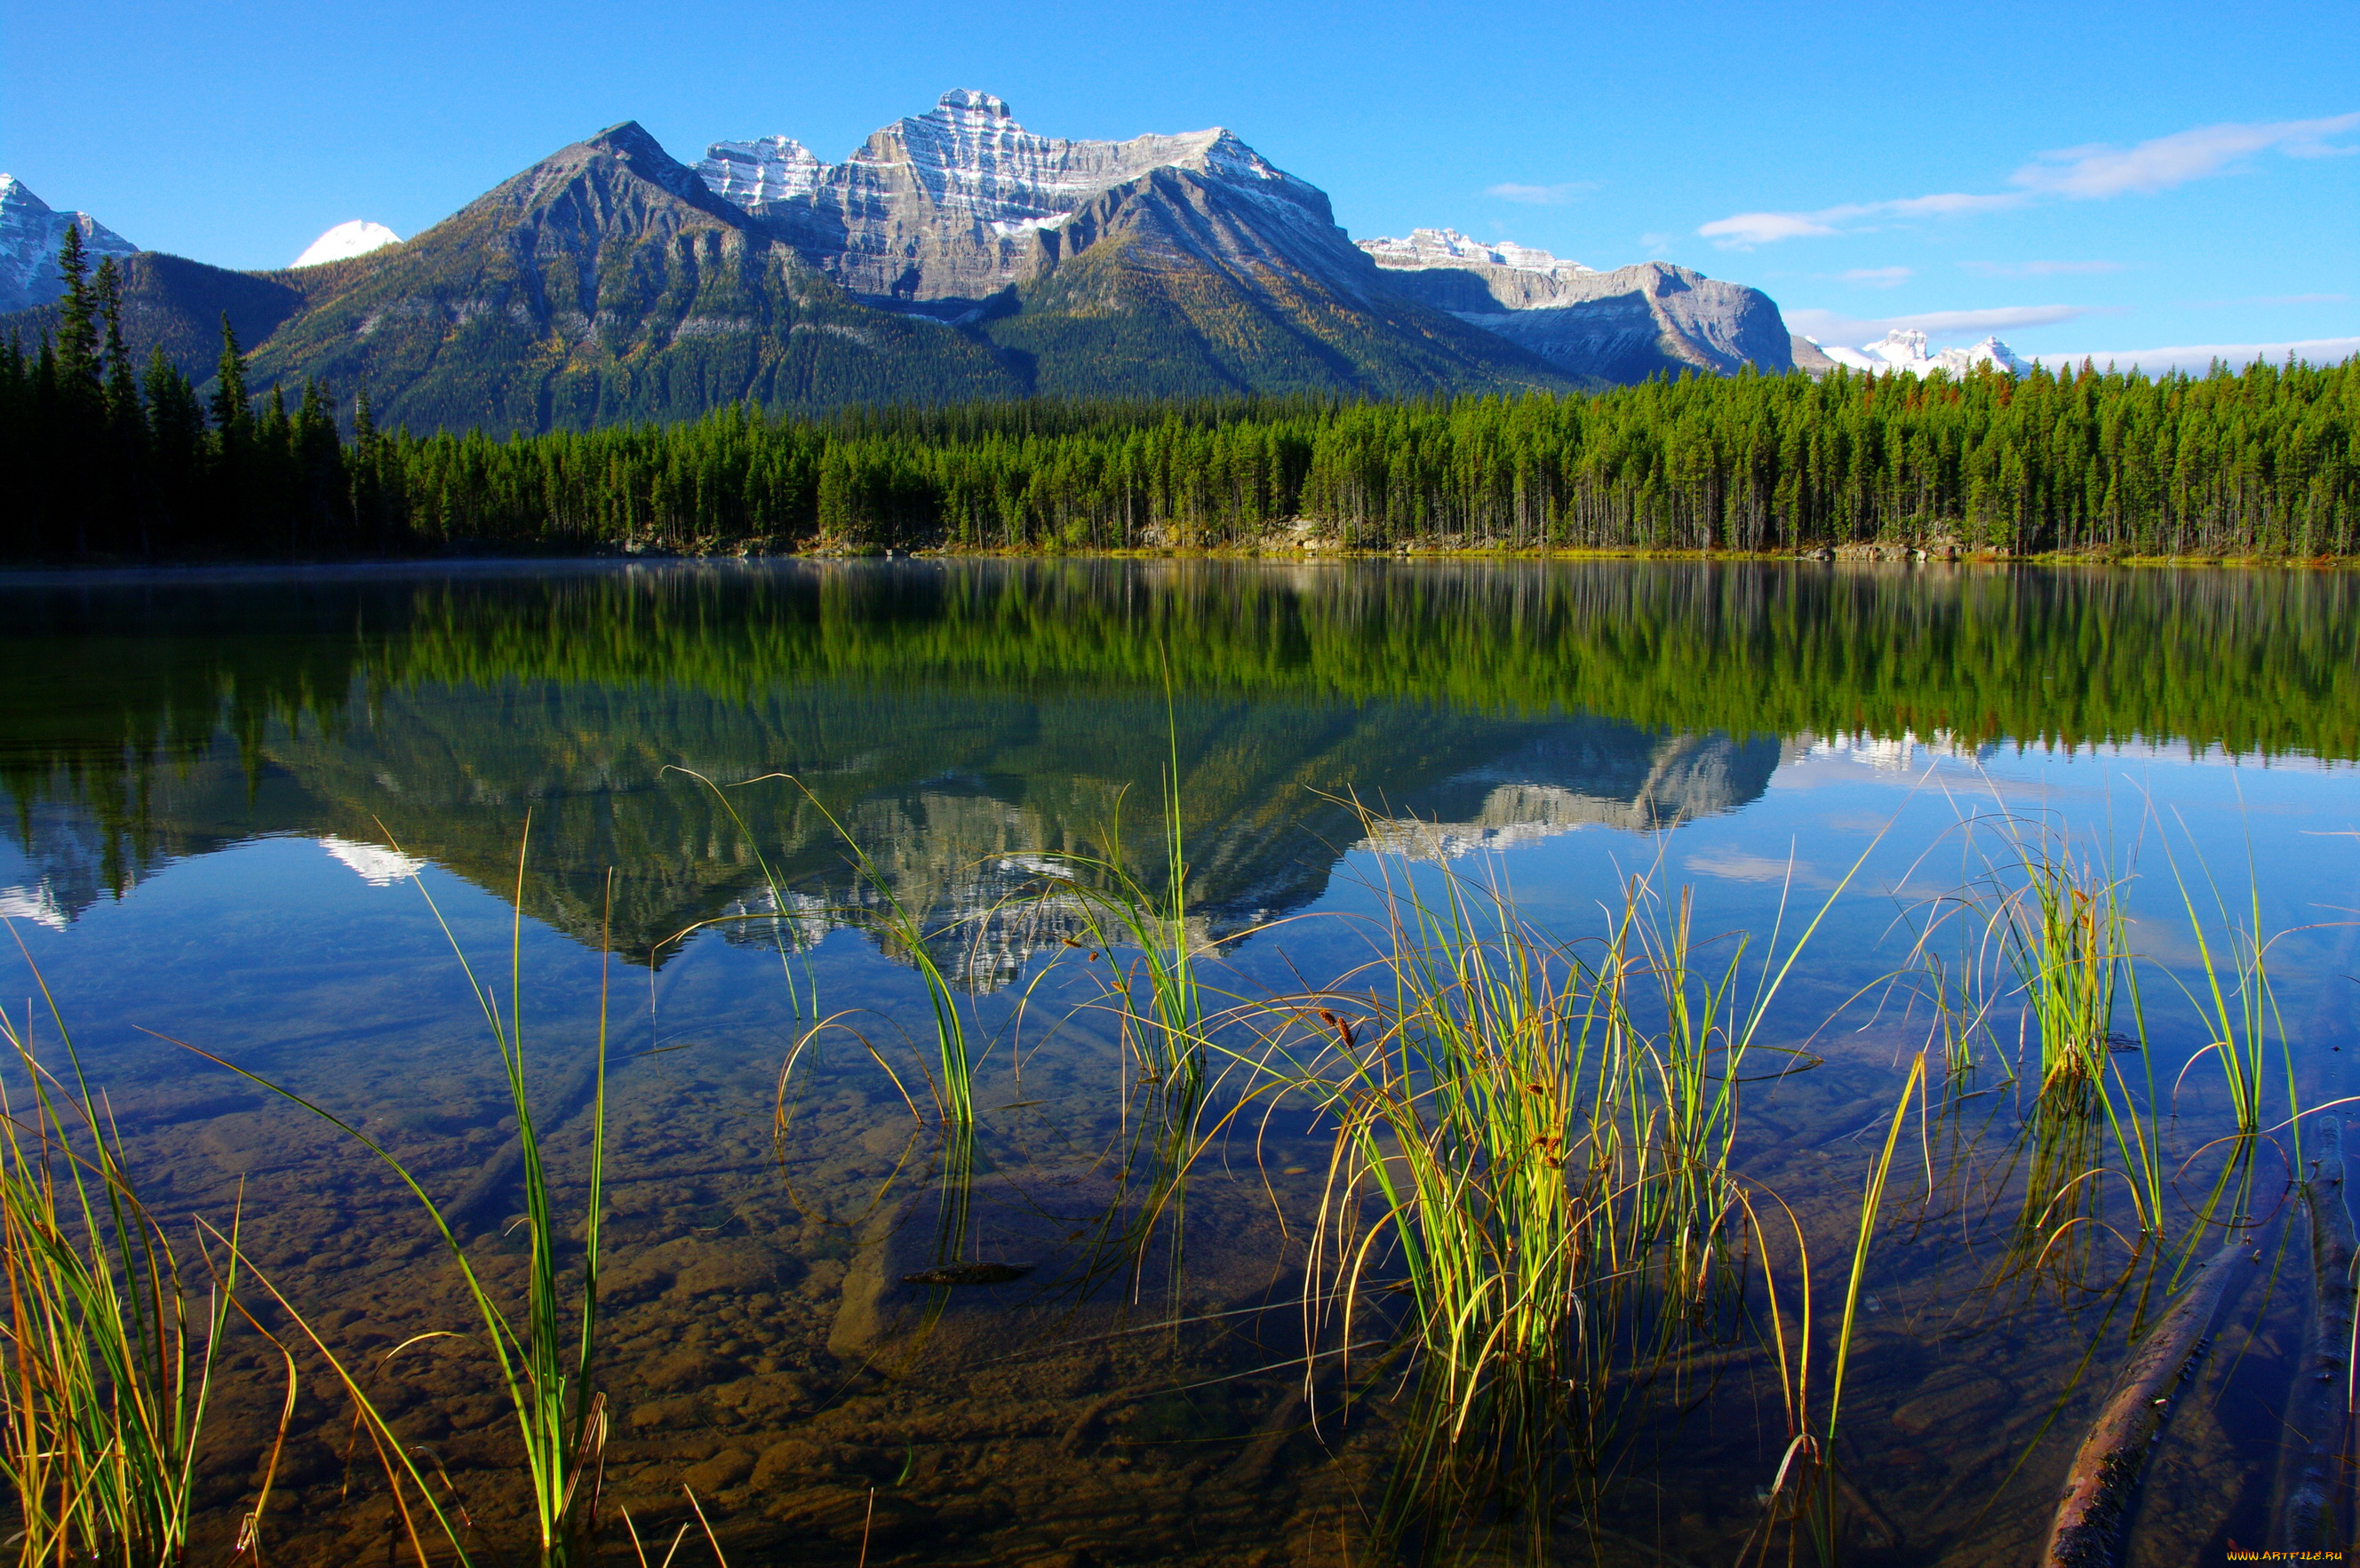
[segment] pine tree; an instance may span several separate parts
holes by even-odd
[[[102,390],[98,332],[84,244],[78,224],[69,223],[60,247],[59,267],[66,289],[61,304],[56,347],[57,370],[60,386],[68,397],[85,397],[94,406]]]
[[[138,418],[138,388],[122,332],[122,277],[114,256],[102,257],[94,278],[94,290],[104,329],[104,346],[106,370],[105,390],[111,422],[120,428]]]
[[[236,443],[248,433],[251,417],[244,375],[243,354],[226,310],[221,319],[223,347],[217,365],[216,383],[210,408],[213,425],[225,448]]]

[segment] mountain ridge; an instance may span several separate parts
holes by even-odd
[[[1226,128],[1100,142],[1038,136],[993,95],[963,88],[877,131],[843,162],[828,164],[786,136],[714,143],[690,166],[628,119],[550,154],[409,240],[300,268],[242,274],[178,260],[131,267],[125,301],[136,354],[158,345],[196,381],[209,378],[221,308],[233,310],[257,389],[321,378],[344,396],[366,384],[381,421],[521,431],[691,417],[732,401],[790,408],[1044,395],[1151,397],[1306,392],[1350,397],[1575,389],[1669,372],[1788,368],[1787,335],[1766,295],[1655,263],[1603,274],[1515,245],[1404,259],[1351,240],[1319,188],[1275,167]]]

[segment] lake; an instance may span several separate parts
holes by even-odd
[[[3,998],[43,1062],[64,1071],[45,987],[192,1280],[238,1213],[248,1301],[292,1345],[300,1312],[502,1559],[530,1530],[498,1373],[470,1326],[466,1296],[420,1203],[355,1138],[256,1078],[331,1112],[415,1172],[503,1301],[523,1292],[522,1170],[500,1057],[461,957],[521,1032],[569,1271],[578,1267],[606,1017],[605,1208],[595,1372],[607,1417],[600,1503],[610,1560],[691,1524],[689,1486],[732,1563],[1732,1563],[1746,1552],[1910,1564],[2036,1561],[2070,1460],[2131,1345],[2226,1238],[2250,1247],[2155,1455],[2125,1561],[2176,1565],[2280,1540],[2313,1282],[2303,1183],[2360,1057],[2360,575],[2333,572],[1621,561],[988,561],[897,560],[417,565],[0,578]],[[310,1348],[262,1538],[278,1563],[392,1560],[399,1520],[334,1377]],[[1623,1009],[1590,1041],[1628,1067],[1617,1112],[1579,1066],[1524,1087],[1578,1148],[1434,1143],[1455,1197],[1386,1198],[1462,1085],[1610,994]],[[243,1324],[227,1344],[199,1483],[202,1541],[224,1543],[251,1503],[284,1395],[279,1356]],[[2057,1089],[2022,931],[2094,931],[2085,978],[2108,986],[2079,1085]],[[1447,1206],[1490,1253],[1498,1330],[1456,1374],[1429,1326]],[[1433,1043],[1482,951],[1491,1042],[1453,1057]],[[1555,1291],[1509,1299],[1545,1271],[1510,1196],[1571,1225]],[[1194,978],[1176,1026],[1149,961]],[[945,1062],[945,1013],[968,1052],[969,1083]]]

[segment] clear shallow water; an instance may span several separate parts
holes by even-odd
[[[639,1519],[670,1519],[685,1478],[747,1562],[870,1561],[1357,1562],[1405,1415],[1379,1388],[1343,1412],[1337,1359],[1312,1363],[1316,1429],[1304,1405],[1303,1236],[1328,1147],[1299,1105],[1217,1145],[1175,1189],[1159,1169],[1067,920],[1021,897],[1049,856],[1156,851],[1159,778],[1177,754],[1196,910],[1241,995],[1297,991],[1365,963],[1377,888],[1404,848],[1510,886],[1527,916],[1571,938],[1594,933],[1631,873],[1696,888],[1700,930],[1767,939],[1784,898],[1792,930],[1865,855],[1773,1010],[1771,1036],[1820,1064],[1748,1092],[1739,1164],[1797,1214],[1820,1259],[1848,1253],[1863,1175],[1928,1020],[1871,987],[1905,961],[1910,923],[1980,873],[2000,813],[2066,833],[2126,873],[2158,1094],[2209,1037],[2166,973],[2195,957],[2172,873],[2260,892],[2289,1047],[2268,1118],[2352,1093],[2360,844],[2360,583],[2335,574],[1915,572],[1630,563],[1463,567],[853,562],[222,574],[0,583],[0,767],[16,823],[0,850],[12,1011],[39,968],[139,1152],[153,1203],[222,1215],[244,1181],[249,1237],[282,1288],[356,1352],[457,1322],[463,1306],[409,1203],[329,1129],[148,1030],[235,1061],[355,1119],[422,1171],[496,1258],[514,1185],[495,1060],[423,887],[483,973],[505,966],[525,822],[524,1005],[563,1171],[580,1171],[583,1083],[603,971],[617,998],[606,1376],[618,1412],[608,1485]],[[2081,1225],[2060,1268],[2010,1270],[2006,1242],[2024,1177],[2022,1098],[1989,1060],[1887,1201],[1841,1425],[1861,1561],[1983,1563],[2032,1555],[2066,1459],[2123,1347],[2122,1247]],[[1730,1561],[1755,1524],[1786,1435],[1775,1387],[1745,1336],[1633,1404],[1564,1554],[1619,1563]],[[2299,1247],[2239,1291],[2214,1368],[2160,1455],[2134,1560],[2173,1563],[2267,1536],[2277,1430],[2307,1286]],[[849,1029],[831,1031],[787,1137],[773,1142],[781,1064],[816,1015],[838,1013],[906,1073],[926,1004],[819,804],[843,822],[912,909],[982,916],[942,945],[987,1035],[975,1174],[958,1184]],[[499,1432],[486,1369],[454,1349],[385,1378],[408,1430],[437,1447],[497,1534]],[[340,1503],[342,1420],[325,1399],[305,1408],[279,1560],[338,1561],[383,1536],[382,1504]],[[257,1361],[224,1406],[216,1500],[233,1513],[273,1394]],[[2180,1085],[2170,1146],[2192,1209],[2223,1119],[2216,1076]],[[945,1257],[1032,1264],[1022,1281],[942,1294],[901,1283]],[[2256,1190],[2276,1190],[2297,1155],[2282,1134],[2256,1157]],[[2124,1224],[2102,1181],[2088,1217]]]

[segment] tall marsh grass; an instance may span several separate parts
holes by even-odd
[[[1779,989],[1827,909],[1781,953],[1775,934],[1749,977],[1743,941],[1710,961],[1686,889],[1666,901],[1647,876],[1630,880],[1601,938],[1568,944],[1531,923],[1500,886],[1407,865],[1386,869],[1376,957],[1356,983],[1293,1004],[1301,1033],[1290,1072],[1335,1122],[1334,1151],[1315,1227],[1306,1299],[1316,1334],[1331,1318],[1350,1344],[1356,1313],[1404,1314],[1396,1340],[1416,1367],[1418,1399],[1380,1530],[1386,1536],[1511,1528],[1532,1552],[1544,1551],[1561,1485],[1594,1475],[1615,1426],[1614,1372],[1685,1350],[1726,1324],[1737,1247],[1751,1222],[1732,1162],[1748,1062]]]
[[[11,1073],[0,1073],[0,1269],[5,1269],[5,1323],[0,1326],[0,1465],[16,1517],[9,1544],[20,1563],[110,1563],[139,1568],[180,1562],[191,1539],[200,1446],[238,1280],[235,1246],[220,1278],[190,1281],[164,1226],[139,1200],[111,1111],[89,1088],[61,1022],[57,1030],[71,1085],[38,1057],[30,1015],[21,1024],[0,1017]],[[240,1532],[243,1551],[268,1500],[268,1482]]]

